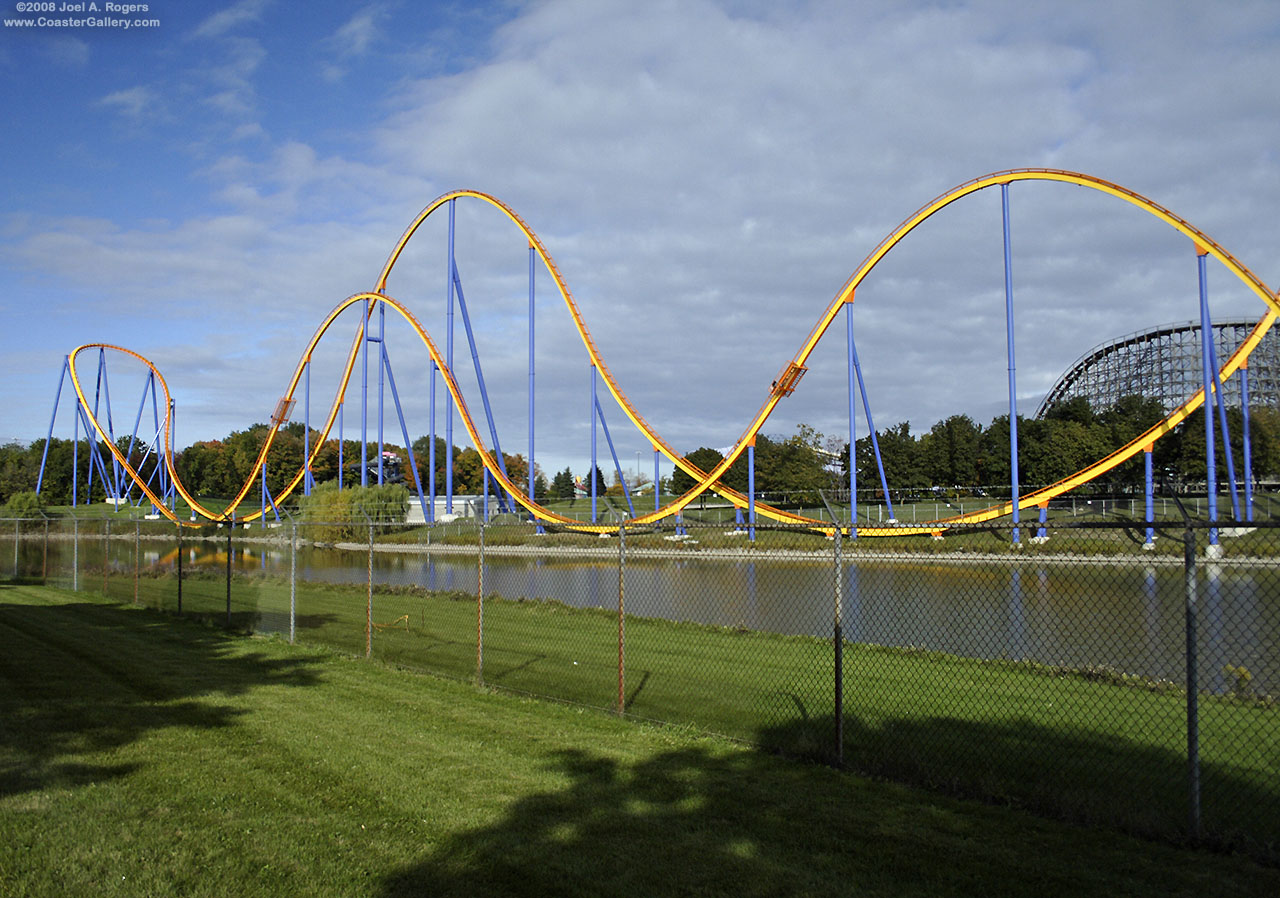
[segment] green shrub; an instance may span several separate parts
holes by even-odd
[[[405,519],[409,501],[408,489],[402,484],[361,487],[349,487],[339,490],[335,481],[331,481],[314,488],[310,495],[302,498],[300,504],[301,521],[306,527],[306,537],[315,540],[333,542],[366,539],[369,524],[403,523]]]

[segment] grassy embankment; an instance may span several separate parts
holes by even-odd
[[[1014,809],[969,803],[783,760],[685,730],[640,726],[572,707],[530,701],[273,639],[247,638],[49,588],[4,585],[0,590],[0,716],[0,893],[7,895],[626,895],[996,895],[1263,896],[1280,891],[1280,872],[1249,861],[1040,820]]]
[[[1185,695],[1176,683],[1147,681],[1106,670],[1073,671],[1006,661],[981,661],[919,651],[844,644],[844,761],[856,769],[953,792],[1040,810],[1063,818],[1173,838],[1186,831]],[[679,623],[628,614],[625,620],[624,708],[634,717],[689,725],[800,755],[830,759],[834,753],[834,652],[829,640]],[[405,588],[374,591],[372,649],[378,659],[469,680],[477,675],[477,648],[482,648],[484,683],[605,709],[618,702],[618,623],[616,609],[572,609],[558,602],[485,599],[483,645],[478,647],[476,596]],[[1271,856],[1280,830],[1280,705],[1242,689],[1239,694],[1200,698],[1204,823],[1213,840]],[[298,583],[297,639],[363,655],[366,647],[366,588]],[[258,578],[236,578],[233,591],[233,621],[240,628],[288,632],[289,584]],[[225,621],[225,582],[212,577],[184,582],[184,609],[220,624]],[[174,610],[174,583],[168,578],[142,579],[142,602]],[[119,579],[112,587],[119,599],[132,598],[132,580]],[[643,612],[643,598],[636,597],[631,610]]]

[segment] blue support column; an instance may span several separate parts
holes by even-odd
[[[497,463],[504,477],[507,476],[505,461],[496,429],[496,421],[492,411],[486,384],[478,354],[478,350],[458,271],[455,265],[454,274],[454,284],[459,310],[462,314],[464,326],[486,417]],[[506,500],[504,492],[499,492],[499,510],[504,512]]]
[[[72,488],[72,507],[78,506],[78,455],[79,433],[79,422],[80,416],[79,399],[77,398],[75,404],[73,446],[73,465]]]
[[[534,247],[530,245],[528,249],[528,328],[529,332],[528,369],[528,496],[530,502],[535,502],[535,343],[535,261],[536,255]],[[539,522],[537,526],[537,533],[546,532]]]
[[[1011,250],[1011,234],[1009,208],[1009,184],[1001,184],[1003,223],[1004,264],[1006,307],[1009,407],[1012,523],[1013,521],[1012,540],[1014,545],[1019,545],[1019,497],[1018,430],[1016,395]]]
[[[99,372],[102,395],[106,405],[107,429],[108,440],[114,446],[116,442],[113,421],[113,411],[109,391],[109,379],[107,374],[105,358],[105,349],[100,349]],[[100,457],[100,449],[98,449],[100,463],[103,467],[103,482],[104,494],[109,493],[110,498],[120,499],[121,491],[122,472],[114,453],[111,454],[112,466],[112,474],[109,479],[105,473],[105,460]],[[95,419],[98,415],[98,408],[95,402]]]
[[[1253,522],[1252,463],[1250,419],[1250,407],[1248,365],[1246,360],[1240,367],[1242,414],[1243,482],[1245,498],[1245,521]]]
[[[132,465],[133,453],[137,443],[137,436],[146,402],[148,385],[153,383],[154,377],[154,372],[148,372],[147,380],[144,385],[140,398],[139,406],[135,417],[135,421],[125,455],[126,461]],[[132,495],[133,483],[131,479],[127,484],[121,483],[124,488],[124,498],[128,499]],[[139,464],[136,469],[140,475],[143,464]]]
[[[310,357],[305,362],[304,375],[305,379],[304,390],[304,473],[303,485],[304,489],[304,496],[310,496],[313,483],[311,467],[309,411],[310,399]]]
[[[1207,299],[1207,252],[1197,246],[1197,260],[1201,330],[1201,362],[1204,396],[1206,456],[1206,482],[1209,519],[1211,523],[1217,523],[1216,468],[1216,454],[1213,412],[1213,399],[1210,345],[1212,332]],[[1216,527],[1209,530],[1209,545],[1215,548],[1218,544],[1218,531]]]
[[[755,441],[753,437],[747,448],[748,468],[748,537],[751,541],[755,540],[756,511],[755,504]]]
[[[654,445],[654,508],[655,512],[660,510],[660,451],[658,447]]]
[[[450,373],[456,377],[454,366],[453,338],[454,334],[454,296],[455,238],[455,200],[450,200],[448,222],[448,290],[446,345],[446,365]],[[445,466],[446,514],[453,514],[453,461],[452,457],[453,437],[453,395],[449,391],[446,395],[445,454]]]
[[[394,404],[400,426],[402,438],[405,444],[408,464],[413,474],[415,488],[424,516],[424,520],[428,520],[420,476],[416,466],[416,460],[405,420],[385,342],[381,346],[381,359],[391,390]]]
[[[1153,461],[1153,447],[1149,445],[1144,450],[1145,494],[1145,518],[1147,525],[1144,546],[1149,548],[1153,546],[1155,537],[1153,525],[1154,517]]]
[[[384,425],[384,404],[383,399],[385,392],[383,381],[384,365],[378,365],[378,486],[383,485],[383,461],[384,443],[383,439]],[[387,330],[387,304],[378,301],[378,346],[385,353]]]
[[[850,350],[871,442],[884,497],[886,509],[889,513],[889,523],[897,523],[878,442],[878,437],[873,420],[856,348],[856,342],[852,340],[852,333],[850,329]],[[853,310],[850,304],[849,311]]]
[[[378,444],[378,454],[377,481],[379,486],[384,484],[384,373],[385,365],[380,364],[378,379],[378,420],[377,424]],[[378,341],[381,351],[381,357],[385,362],[385,304],[379,301],[377,305],[379,316],[379,332]]]
[[[1047,539],[1047,533],[1045,525],[1047,518],[1047,502],[1044,502],[1039,505],[1039,525],[1037,536],[1041,541]]]
[[[620,462],[605,419],[601,405],[597,399],[596,404],[596,411],[608,445],[618,476],[619,480],[622,485],[626,502],[633,518],[636,516],[625,475],[620,466]]]
[[[437,492],[436,475],[436,386],[437,366],[433,358],[431,365],[429,409],[430,426],[429,431],[429,470],[428,474],[429,486],[428,492],[430,499],[429,512],[426,519],[428,523],[434,523],[434,512]]]
[[[846,308],[848,394],[849,453],[848,472],[849,476],[851,538],[856,538],[857,503],[856,452],[856,410],[854,344],[852,313],[852,303],[847,303]]]
[[[368,352],[369,334],[368,330],[372,315],[372,300],[367,300],[362,311],[364,318],[362,325],[362,370],[361,415],[361,462],[360,483],[362,487],[368,486],[368,474],[367,451],[368,446],[367,431],[368,401]]]
[[[1219,366],[1215,342],[1211,334],[1208,342],[1210,366],[1212,374],[1215,400],[1228,476],[1229,493],[1231,500],[1234,520],[1241,521],[1241,515],[1233,453],[1231,449],[1225,404],[1219,372]]]
[[[170,399],[168,408],[169,422],[169,441],[168,450],[171,457],[176,443],[176,400]],[[177,496],[176,484],[170,483],[170,507],[171,511],[176,509],[176,494]],[[192,520],[195,519],[196,511],[191,508]]]
[[[261,490],[260,519],[261,529],[265,529],[266,523],[265,513],[267,501],[266,464],[264,463],[261,469]]]
[[[46,439],[46,443],[42,455],[42,459],[35,492],[40,493],[47,460],[48,453],[60,401],[61,391],[65,381],[69,366],[69,357],[64,357],[64,362],[60,372],[51,419]]]
[[[597,389],[596,383],[597,375],[597,366],[593,363],[591,367],[591,404],[590,408],[591,436],[591,455],[588,475],[591,504],[591,521],[594,525],[597,521],[597,486],[595,473],[597,466],[597,432],[596,423]]]

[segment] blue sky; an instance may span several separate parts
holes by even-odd
[[[0,206],[1,440],[43,437],[63,356],[80,343],[107,342],[137,350],[160,365],[179,404],[179,445],[267,420],[314,325],[343,297],[371,287],[393,243],[422,206],[449,189],[475,187],[507,201],[541,236],[565,276],[611,368],[640,411],[680,449],[730,445],[826,305],[872,246],[919,205],[965,180],[1003,168],[1047,166],[1083,171],[1138,190],[1201,227],[1271,285],[1279,284],[1280,6],[1270,2],[1217,4],[1087,3],[757,2],[307,3],[149,1],[156,28],[0,28],[2,202]],[[908,419],[917,432],[955,411],[984,423],[1007,408],[999,195],[987,190],[937,217],[892,253],[859,294],[854,320],[878,428]],[[1195,259],[1183,237],[1117,201],[1058,185],[1015,185],[1012,196],[1019,409],[1028,414],[1062,371],[1095,344],[1144,327],[1195,318]],[[500,219],[475,205],[459,209],[459,263],[506,451],[525,451],[527,368],[523,243]],[[588,367],[543,277],[538,315],[538,459],[546,470],[586,468]],[[802,421],[828,434],[846,434],[843,329],[824,341],[801,388],[765,429],[787,435]],[[440,226],[417,237],[388,287],[444,342],[444,250]],[[423,354],[397,333],[387,342],[414,436],[427,430]],[[1211,270],[1214,316],[1259,316],[1261,304]],[[611,429],[628,468],[650,451],[606,402]],[[111,361],[118,416],[134,417],[137,375]],[[317,362],[313,416],[333,390]],[[473,407],[480,408],[469,371],[458,368]],[[337,353],[351,329],[328,338]]]

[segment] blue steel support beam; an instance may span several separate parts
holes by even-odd
[[[1201,363],[1204,394],[1206,457],[1206,478],[1209,518],[1211,523],[1217,523],[1216,456],[1212,398],[1213,377],[1210,368],[1211,363],[1209,348],[1213,336],[1209,315],[1207,292],[1207,254],[1197,247],[1197,261],[1201,326]],[[1218,546],[1218,528],[1211,528],[1209,532],[1209,542],[1211,546]]]
[[[536,250],[531,244],[528,249],[528,301],[529,311],[528,318],[529,340],[528,363],[528,496],[531,502],[536,501],[535,492],[535,318]],[[545,533],[544,527],[537,521],[537,533]]]
[[[93,438],[94,430],[83,408],[77,402],[77,410],[83,421],[84,428],[89,441],[89,468],[86,481],[87,489],[86,504],[91,504],[91,490],[95,466],[105,495],[111,496],[111,484],[97,439]]]
[[[846,337],[848,388],[849,454],[848,464],[850,499],[851,537],[856,538],[857,499],[856,454],[856,401],[855,384],[854,341],[852,313],[852,303],[847,303],[846,308]]]
[[[1155,537],[1153,525],[1154,516],[1153,465],[1153,455],[1151,447],[1147,447],[1144,451],[1145,497],[1145,519],[1148,525],[1145,532],[1145,546],[1153,546]]]
[[[362,311],[364,318],[362,340],[362,379],[361,402],[361,461],[360,484],[363,488],[368,486],[368,477],[367,450],[368,446],[367,433],[368,401],[368,352],[369,334],[368,330],[372,315],[372,300],[367,300]]]
[[[133,427],[127,449],[124,457],[132,464],[132,454],[137,442],[137,435],[146,402],[148,385],[154,382],[154,372],[149,371],[140,398],[139,406],[135,418],[135,423]],[[132,492],[133,483],[131,479],[125,489],[124,495],[127,500]],[[139,465],[137,469],[140,474],[143,465]]]
[[[635,510],[626,481],[626,478],[622,470],[601,405],[597,399],[595,405],[597,414],[605,436],[608,447],[615,465],[619,480],[622,485],[626,501],[632,517],[636,516]]]
[[[655,445],[654,450],[654,511],[660,510],[660,450]]]
[[[448,206],[448,257],[447,290],[448,294],[446,340],[446,367],[456,377],[454,366],[454,303],[455,239],[455,200],[450,200]],[[445,455],[446,503],[446,514],[452,514],[453,510],[453,400],[451,392],[446,391]]]
[[[458,302],[458,307],[461,313],[477,379],[493,445],[495,457],[505,478],[507,474],[504,457],[502,453],[481,364],[478,355],[478,351],[457,267],[454,266],[454,286]],[[499,493],[499,512],[506,511],[506,502],[505,493]]]
[[[78,505],[78,461],[79,427],[80,420],[79,409],[79,402],[77,398],[75,405],[73,440],[73,465],[72,488],[72,504],[73,508]]]
[[[1225,401],[1222,392],[1215,341],[1210,337],[1209,344],[1210,368],[1213,373],[1214,399],[1217,410],[1223,444],[1228,476],[1229,494],[1231,498],[1234,520],[1240,521],[1241,517],[1234,460],[1229,437],[1229,430],[1226,417]]]
[[[64,361],[60,372],[58,385],[56,391],[54,404],[49,427],[44,448],[35,493],[40,494],[46,465],[48,452],[60,402],[61,391],[65,381],[69,365],[69,357],[64,357]]]
[[[99,373],[102,396],[106,405],[107,429],[108,438],[113,446],[116,442],[113,423],[113,411],[109,391],[109,380],[106,367],[105,356],[105,349],[99,349]],[[108,492],[111,498],[119,499],[122,474],[117,459],[112,452],[112,476],[109,482],[104,475],[103,482],[104,492]],[[99,409],[95,403],[95,418]]]
[[[384,484],[384,396],[385,392],[384,381],[384,366],[380,364],[378,376],[378,460],[377,477],[379,486]],[[383,350],[382,358],[385,362],[385,304],[380,301],[377,304],[379,315],[379,332],[378,341]]]
[[[176,443],[176,401],[170,398],[169,403],[169,451],[171,457]],[[170,483],[170,510],[176,510],[176,503],[177,493],[175,484]],[[191,508],[192,520],[195,520],[195,510]]]
[[[748,520],[749,527],[748,534],[749,540],[754,541],[756,533],[755,529],[756,521],[755,494],[755,442],[753,437],[748,446]]]
[[[436,475],[436,386],[437,366],[434,359],[431,364],[429,410],[430,425],[429,430],[430,441],[429,450],[429,470],[428,474],[430,503],[427,523],[434,523],[434,512],[437,492]]]
[[[881,484],[885,499],[885,504],[889,514],[889,523],[896,523],[896,516],[893,508],[886,476],[878,443],[878,438],[874,424],[864,381],[856,348],[856,343],[852,339],[852,331],[850,331],[850,343],[852,359],[872,445]],[[852,304],[847,307],[852,311]]]
[[[391,390],[396,411],[407,453],[409,465],[413,473],[415,487],[425,520],[428,520],[427,516],[425,499],[411,441],[408,434],[405,420],[385,342],[381,346],[381,358]]]
[[[1011,234],[1009,208],[1009,184],[1001,184],[1002,206],[1007,339],[1009,407],[1012,521],[1014,525],[1012,532],[1012,543],[1019,544],[1019,487],[1018,446],[1018,426],[1016,402],[1015,364],[1011,254]]]
[[[305,377],[304,396],[304,480],[303,485],[304,496],[310,496],[313,482],[310,460],[310,451],[309,442],[310,434],[309,417],[310,395],[310,367],[311,361],[309,356],[305,363],[304,373]]]
[[[160,472],[159,481],[161,489],[160,497],[163,503],[168,497],[171,489],[169,481],[167,466],[164,462],[164,454],[160,444],[160,440],[162,432],[158,411],[158,394],[153,378],[151,392],[153,415],[153,422],[156,435],[153,442],[157,456],[157,468]],[[152,510],[154,514],[158,510],[153,506]]]
[[[1241,382],[1243,461],[1244,472],[1242,477],[1245,496],[1245,521],[1253,522],[1252,461],[1249,402],[1250,404],[1248,366],[1246,361],[1239,370]]]
[[[597,521],[597,487],[595,473],[597,466],[597,434],[596,421],[597,391],[596,381],[597,377],[597,370],[594,362],[591,366],[591,387],[590,398],[591,402],[589,414],[591,425],[591,455],[588,476],[591,504],[591,521],[594,525]]]

